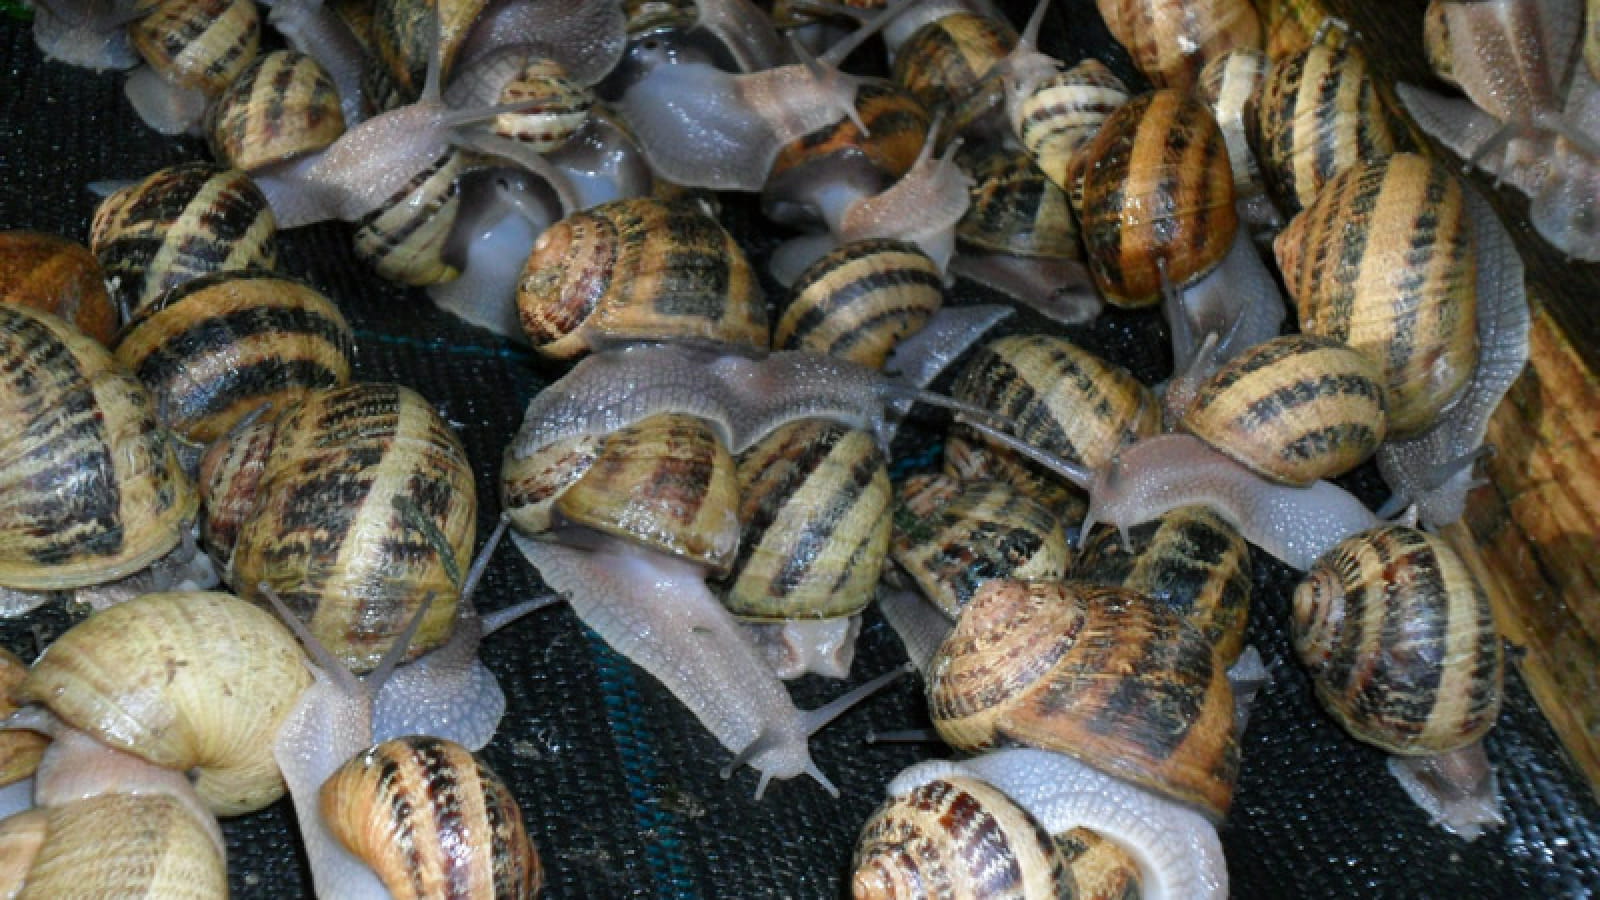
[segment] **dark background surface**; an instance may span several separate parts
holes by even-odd
[[[483,757],[512,784],[547,870],[546,897],[756,897],[829,898],[843,896],[854,837],[893,775],[933,748],[864,744],[866,731],[925,722],[918,686],[906,681],[812,739],[813,754],[844,794],[834,801],[807,779],[773,784],[762,803],[753,802],[754,776],[747,768],[726,784],[716,774],[728,755],[659,684],[609,649],[559,606],[516,624],[489,639],[482,654],[509,696],[507,717]],[[1294,574],[1257,554],[1250,638],[1272,671],[1243,741],[1243,766],[1232,815],[1222,830],[1235,897],[1578,897],[1600,891],[1600,850],[1594,797],[1566,763],[1558,744],[1515,675],[1508,679],[1508,702],[1487,749],[1499,770],[1508,824],[1469,845],[1430,826],[1385,771],[1383,753],[1349,739],[1317,706],[1287,641],[1286,612]],[[340,303],[359,336],[358,378],[401,381],[423,392],[458,428],[477,471],[481,535],[494,523],[499,459],[529,397],[558,374],[515,346],[436,311],[422,293],[385,284],[350,258],[345,226],[317,226],[280,235],[280,268],[312,283]],[[95,200],[83,187],[92,180],[138,178],[160,167],[206,155],[199,142],[163,138],[142,127],[122,97],[120,74],[99,75],[40,60],[24,21],[0,14],[0,228],[36,228],[85,240]],[[233,895],[242,898],[311,896],[288,801],[226,824]],[[1165,329],[1156,315],[1120,313],[1070,335],[1152,383],[1168,375]],[[1128,67],[1088,4],[1064,4],[1052,12],[1044,47],[1070,64],[1092,50],[1123,73]],[[535,572],[514,553],[502,552],[490,568],[479,606],[492,610],[541,590]],[[855,670],[855,682],[899,664],[904,654],[880,617],[869,611]],[[754,219],[749,202],[729,201],[726,215],[759,262],[777,238]],[[844,688],[814,677],[792,685],[798,706],[816,707]],[[27,623],[0,623],[0,642],[29,660],[38,652]],[[1369,468],[1344,481],[1370,500],[1381,499],[1381,486]],[[70,623],[54,609],[39,616],[46,641]],[[985,299],[963,282],[951,302]]]

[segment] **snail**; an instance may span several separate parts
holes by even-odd
[[[888,786],[888,798],[863,828],[852,862],[852,896],[859,900],[937,895],[974,900],[999,896],[1060,896],[1071,884],[1032,893],[999,893],[997,886],[1025,878],[1048,879],[1051,867],[1067,867],[1049,856],[1074,829],[1088,829],[1111,841],[1137,863],[1139,895],[1147,900],[1218,900],[1228,895],[1228,872],[1216,828],[1194,810],[1105,774],[1070,757],[1033,748],[1007,748],[962,761],[927,761],[901,772]],[[1009,847],[1014,839],[1020,847],[1038,848],[1026,855]],[[1033,872],[1023,869],[1037,860],[1045,871]]]
[[[1097,6],[1110,32],[1129,52],[1136,66],[1157,87],[1191,90],[1199,80],[1199,74],[1210,61],[1236,48],[1261,47],[1263,32],[1255,7],[1247,0],[1208,0],[1198,3],[1173,3],[1166,0],[1097,0]]]
[[[164,291],[198,275],[216,271],[274,267],[277,258],[275,213],[251,178],[241,172],[199,162],[170,166],[107,196],[96,209],[88,243],[105,272],[115,299],[128,318],[156,299]]]
[[[108,346],[112,343],[119,323],[119,316],[104,283],[104,276],[98,261],[86,247],[66,238],[41,232],[22,230],[0,231],[0,302],[30,306],[50,312],[71,322],[87,335]]]
[[[45,735],[29,730],[0,731],[0,820],[32,805],[33,786],[32,777],[49,740]],[[27,665],[14,654],[0,647],[0,720],[11,715],[19,708],[12,695],[27,673]]]
[[[189,579],[202,588],[215,583],[215,574],[195,556],[191,529],[199,501],[155,416],[155,403],[134,376],[121,368],[107,350],[59,318],[12,304],[0,304],[0,357],[7,361],[0,413],[8,437],[0,479],[6,501],[4,553],[0,558],[0,608],[12,615],[34,608],[56,591],[74,591],[80,600],[103,605]]]
[[[39,0],[32,4],[34,41],[41,54],[48,59],[97,71],[130,69],[141,62],[129,41],[126,24],[146,13],[144,5],[136,0]]]
[[[239,595],[261,602],[261,583],[268,584],[338,658],[363,672],[375,666],[430,591],[437,596],[410,651],[413,656],[444,642],[452,621],[475,530],[476,495],[469,465],[459,440],[423,397],[400,385],[359,383],[340,388],[309,392],[268,419],[247,420],[206,451],[199,478],[208,508],[205,541]]]
[[[1268,195],[1259,163],[1249,143],[1248,109],[1273,66],[1263,51],[1255,47],[1238,47],[1210,60],[1200,72],[1196,92],[1211,111],[1224,136],[1234,177],[1236,203],[1241,221],[1255,227],[1270,231],[1281,227],[1283,219]]]
[[[1389,768],[1410,796],[1445,828],[1471,841],[1486,826],[1501,824],[1494,777],[1480,739],[1494,724],[1502,700],[1503,654],[1487,596],[1464,563],[1440,538],[1404,526],[1391,526],[1355,535],[1321,556],[1295,591],[1291,627],[1296,652],[1310,671],[1319,701],[1351,734],[1392,754]]]
[[[1085,162],[1082,153],[1107,118],[1130,98],[1127,88],[1102,62],[1087,58],[1073,67],[1036,83],[1026,95],[1017,90],[1012,92],[1012,131],[1045,175],[1068,195],[1075,207],[1080,206],[1082,169]]]
[[[125,95],[147,125],[166,135],[196,131],[208,105],[231,83],[256,56],[260,35],[260,16],[251,0],[157,0],[144,16],[129,26],[131,44],[147,64],[130,72],[125,83]]]
[[[263,0],[268,23],[278,31],[293,50],[315,60],[318,66],[335,85],[344,127],[353,127],[363,121],[368,114],[362,80],[366,51],[350,25],[335,9],[333,5],[320,0]]]
[[[793,281],[790,299],[775,325],[772,342],[775,349],[799,349],[848,360],[881,370],[890,354],[906,336],[920,331],[938,312],[943,302],[943,279],[936,263],[914,245],[897,240],[872,240],[844,243],[803,270]]]
[[[1014,50],[1019,38],[1012,26],[985,4],[966,3],[955,0],[922,3],[902,14],[885,29],[884,37],[893,61],[892,80],[912,94],[931,113],[943,113],[949,118],[951,133],[960,132],[991,109],[997,109],[1003,98],[998,79],[989,79],[992,70]]]
[[[294,51],[284,50],[263,54],[246,66],[211,106],[206,115],[205,129],[211,153],[221,164],[248,172],[325,148],[342,134],[347,124],[336,85],[314,58]]]
[[[1231,688],[1208,638],[1169,609],[1129,590],[1070,582],[1040,583],[994,580],[981,587],[931,661],[927,689],[930,717],[943,740],[966,753],[1019,744],[1068,754],[1093,767],[1199,809],[1215,822],[1227,816],[1239,759]]]

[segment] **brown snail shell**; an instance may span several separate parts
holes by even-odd
[[[1018,104],[1012,130],[1043,173],[1072,198],[1081,199],[1081,178],[1085,159],[1082,152],[1094,138],[1107,118],[1130,98],[1129,90],[1103,63],[1091,58],[1038,84],[1030,94]]]
[[[1387,434],[1387,394],[1383,372],[1366,355],[1332,339],[1308,335],[1287,335],[1256,345],[1228,362],[1200,387],[1196,401],[1184,412],[1181,426],[1264,477],[1301,487],[1348,471],[1375,453]]]
[[[951,429],[945,440],[942,473],[964,481],[993,480],[1003,482],[1025,497],[1040,504],[1060,523],[1070,542],[1077,526],[1083,520],[1088,508],[1084,495],[1069,483],[1009,450],[985,443],[983,437],[963,427]]]
[[[150,13],[128,25],[130,40],[140,55],[168,81],[181,87],[197,89],[210,97],[221,93],[255,58],[260,36],[261,20],[255,4],[249,0],[161,0],[153,4]]]
[[[972,176],[971,203],[957,227],[957,237],[963,243],[989,251],[1013,256],[1076,260],[1082,258],[1077,225],[1066,194],[1026,155],[990,147],[977,156],[962,159]]]
[[[285,793],[272,749],[275,732],[311,681],[298,641],[270,614],[223,592],[149,593],[104,610],[63,633],[36,662],[17,693],[18,698],[47,705],[58,718],[102,742],[166,768],[192,772],[195,790],[212,811],[227,816],[261,809]]]
[[[320,803],[324,822],[344,846],[370,865],[396,900],[435,898],[518,900],[535,897],[542,885],[543,874],[539,856],[527,834],[518,802],[503,781],[464,747],[446,739],[412,735],[383,742],[357,755],[332,775],[321,788]]]
[[[1275,2],[1258,4],[1266,33],[1266,50],[1269,58],[1275,62],[1299,52],[1312,44],[1315,37],[1329,17],[1322,3],[1317,0],[1275,0]]]
[[[44,735],[32,731],[18,730],[0,732],[0,786],[9,785],[32,775],[49,741]],[[27,673],[28,667],[22,660],[8,650],[0,647],[0,720],[8,717],[18,709],[14,694]]]
[[[0,452],[0,495],[6,498],[0,521],[0,585],[28,590],[55,590],[100,584],[136,573],[177,546],[196,514],[197,498],[156,418],[155,404],[142,384],[116,362],[108,350],[57,317],[18,306],[0,303],[0,369],[0,422],[5,422],[6,446]]]
[[[1446,752],[1471,744],[1493,727],[1502,699],[1503,654],[1487,596],[1460,558],[1439,538],[1406,526],[1387,526],[1346,539],[1316,562],[1295,592],[1291,625],[1296,651],[1310,671],[1320,701],[1353,735],[1393,753],[1411,755]]]
[[[458,277],[460,271],[445,259],[446,246],[460,208],[459,178],[462,172],[462,154],[452,147],[418,172],[377,208],[355,221],[354,253],[385,279],[415,286],[432,284]]]
[[[1269,189],[1285,214],[1290,216],[1312,203],[1325,184],[1337,174],[1361,162],[1380,159],[1395,152],[1397,143],[1360,50],[1347,40],[1325,40],[1275,63],[1245,115],[1250,143]]]
[[[917,159],[930,124],[930,115],[911,94],[892,84],[874,79],[865,79],[858,88],[855,102],[857,113],[869,130],[865,135],[849,117],[792,141],[780,150],[769,173],[769,181],[777,179],[789,170],[828,159],[841,152],[859,152],[891,181],[907,173]]]
[[[437,39],[441,83],[448,83],[458,54],[474,22],[489,5],[487,0],[379,0],[372,5],[371,35],[373,52],[362,84],[381,109],[388,109],[416,99],[422,93],[428,61]]]
[[[470,562],[476,519],[476,489],[466,454],[455,434],[422,395],[395,384],[357,383],[346,387],[309,392],[272,420],[238,429],[212,446],[202,461],[200,480],[208,507],[208,540],[236,534],[233,544],[210,544],[212,556],[225,561],[231,584],[245,598],[265,603],[261,584],[272,589],[330,651],[354,671],[370,671],[399,636],[429,595],[434,596],[407,653],[412,658],[444,642],[450,630],[460,592],[460,577]]]
[[[1249,104],[1258,94],[1273,66],[1262,49],[1251,47],[1235,49],[1210,61],[1201,72],[1195,92],[1211,111],[1224,136],[1233,173],[1236,195],[1241,198],[1264,194],[1267,186],[1249,142]]]
[[[1102,527],[1087,535],[1072,577],[1077,580],[1126,588],[1167,606],[1208,635],[1223,666],[1233,664],[1243,647],[1250,605],[1251,575],[1249,545],[1235,528],[1206,506],[1187,506],[1173,509],[1153,521],[1126,529],[1126,544],[1118,528]]]
[[[719,343],[765,350],[769,343],[766,309],[755,273],[735,240],[717,221],[683,204],[669,205],[646,197],[611,202],[568,216],[541,234],[522,271],[517,301],[523,324],[536,351],[553,358],[572,359],[604,343],[669,339]]]
[[[751,621],[840,618],[858,613],[869,604],[889,551],[891,489],[886,460],[869,432],[818,419],[805,419],[781,427],[742,453],[738,457],[740,546],[723,602],[738,618]]]
[[[936,263],[912,243],[887,239],[871,239],[843,244],[804,269],[791,288],[792,298],[780,317],[773,332],[773,349],[807,350],[880,369],[898,342],[921,329],[943,303],[943,278]]]
[[[1139,96],[1112,113],[1088,149],[1083,179],[1082,228],[1090,269],[1107,300],[1121,306],[1135,307],[1156,304],[1164,285],[1176,290],[1198,279],[1219,264],[1231,246],[1237,227],[1231,166],[1222,134],[1208,108],[1188,95],[1169,89]]]
[[[1230,805],[1239,762],[1231,690],[1206,636],[1166,608],[1124,589],[1072,583],[1031,583],[997,580],[982,586],[933,660],[928,685],[930,713],[941,736],[954,747],[969,752],[1001,746],[1023,745],[1068,754],[1093,767],[1199,809],[1215,820],[1223,819]]]
[[[1332,179],[1311,205],[1293,220],[1273,244],[1285,282],[1298,307],[1301,331],[1341,340],[1379,364],[1389,393],[1389,429],[1392,437],[1409,437],[1422,431],[1465,390],[1477,361],[1476,310],[1476,256],[1461,183],[1442,165],[1415,154],[1405,153],[1353,167]]]
[[[117,359],[151,389],[166,426],[188,441],[207,445],[227,432],[240,418],[266,403],[281,406],[308,390],[335,387],[349,382],[355,337],[335,305],[312,287],[260,270],[204,275],[169,291],[130,322],[116,348]]]
[[[259,56],[232,82],[209,110],[206,129],[210,148],[218,161],[232,168],[249,171],[322,149],[335,141],[346,129],[337,86],[315,59],[293,50],[281,50]]]
[[[734,459],[713,430],[702,420],[689,415],[661,414],[601,437],[584,437],[540,449],[520,459],[509,458],[502,474],[502,501],[515,526],[527,533],[540,533],[567,523],[585,526],[726,572],[739,548],[738,481]]]
[[[163,169],[108,196],[96,210],[90,233],[90,247],[103,267],[116,299],[130,315],[153,302],[162,292],[193,277],[217,271],[276,266],[275,219],[266,198],[245,173],[195,161]]]
[[[1188,91],[1196,85],[1200,72],[1209,61],[1236,48],[1259,48],[1263,40],[1262,26],[1256,11],[1248,0],[1199,0],[1195,2],[1173,2],[1169,0],[1097,0],[1097,6],[1111,34],[1129,51],[1135,65],[1157,87]]]
[[[1071,565],[1071,552],[1059,521],[1047,509],[1005,483],[993,480],[963,481],[948,475],[917,475],[904,481],[898,489],[891,548],[895,560],[916,582],[923,595],[952,619],[957,618],[984,582],[999,578],[1027,581],[1054,581],[1065,577]]]
[[[0,302],[24,305],[49,312],[71,322],[86,334],[107,346],[115,337],[119,318],[105,285],[105,276],[96,257],[84,246],[66,238],[37,231],[9,230],[0,232]]]
[[[1019,37],[1007,21],[958,11],[918,28],[896,51],[892,78],[930,112],[949,111],[973,94],[993,66],[1010,53]]]

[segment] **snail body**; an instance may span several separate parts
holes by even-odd
[[[129,20],[138,16],[141,11],[136,0],[72,0],[68,2],[39,3],[33,12],[33,42],[45,58],[96,71],[129,69],[139,64],[140,58],[131,46],[126,27]]]

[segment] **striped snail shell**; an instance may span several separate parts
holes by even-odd
[[[652,416],[606,435],[587,435],[557,441],[519,458],[509,454],[501,476],[502,503],[518,530],[535,535],[569,523],[624,537],[666,553],[690,559],[724,572],[731,566],[739,541],[737,469],[730,452],[703,420],[688,415],[666,414]]]
[[[43,734],[26,730],[0,731],[0,788],[31,777],[49,741]],[[15,696],[17,688],[27,675],[28,666],[11,651],[0,647],[0,720],[10,716],[19,708]]]
[[[1404,153],[1354,167],[1333,178],[1310,206],[1293,220],[1273,244],[1287,288],[1298,306],[1301,331],[1344,341],[1381,366],[1389,395],[1389,432],[1394,437],[1410,437],[1425,429],[1466,390],[1478,356],[1476,329],[1476,255],[1462,187],[1457,177],[1442,165],[1417,154]]]
[[[1406,526],[1387,526],[1348,538],[1319,559],[1295,591],[1291,623],[1295,650],[1310,671],[1318,697],[1339,722],[1356,737],[1394,753],[1410,755],[1446,752],[1474,742],[1493,726],[1502,700],[1503,656],[1487,595],[1464,563],[1440,538]]]
[[[1313,39],[1329,17],[1324,5],[1316,0],[1282,0],[1282,2],[1264,3],[1259,6],[1266,32],[1266,50],[1269,58],[1275,62],[1299,52],[1312,44]]]
[[[101,584],[138,572],[179,545],[197,511],[197,497],[156,419],[155,406],[146,389],[100,345],[58,318],[15,305],[0,304],[0,360],[4,361],[0,390],[0,417],[6,436],[0,478],[0,496],[7,498],[0,526],[0,585],[27,590],[57,590]]]
[[[1200,387],[1197,397],[1182,416],[1182,427],[1261,475],[1280,482],[1302,486],[1349,471],[1376,452],[1387,434],[1387,394],[1383,373],[1368,356],[1334,340],[1313,335],[1286,335],[1258,344],[1228,362]]]
[[[498,104],[518,104],[519,111],[502,113],[494,118],[491,126],[496,134],[527,144],[540,153],[547,153],[562,145],[588,121],[593,98],[589,91],[571,79],[560,63],[536,54],[530,45],[506,45],[474,61],[457,74],[443,94],[446,105],[454,109],[480,108]]]
[[[1071,566],[1071,552],[1059,521],[1047,509],[1005,483],[993,480],[961,480],[948,475],[917,475],[900,484],[894,512],[891,549],[896,562],[915,580],[923,595],[954,621],[983,584],[999,577],[1033,582],[1063,579]]]
[[[1195,89],[1198,97],[1207,105],[1219,125],[1226,143],[1233,174],[1237,202],[1248,208],[1240,210],[1248,221],[1274,227],[1281,224],[1281,218],[1266,197],[1265,181],[1249,142],[1248,104],[1256,96],[1273,66],[1263,51],[1254,47],[1235,49],[1211,60],[1201,72]]]
[[[503,780],[463,746],[437,737],[413,736],[382,742],[357,755],[332,775],[319,791],[323,821],[346,848],[369,864],[396,900],[450,897],[465,900],[522,900],[534,897],[542,886],[543,872],[538,854],[527,834],[516,799]]]
[[[462,574],[470,562],[476,511],[474,480],[461,442],[425,398],[410,389],[394,384],[358,383],[346,387],[308,392],[270,421],[258,420],[236,429],[206,451],[199,478],[208,508],[207,539],[213,557],[225,561],[231,584],[244,598],[264,602],[261,584],[270,587],[324,645],[354,671],[370,671],[400,635],[428,595],[435,596],[410,646],[409,659],[443,643],[454,619]]]
[[[1103,63],[1090,58],[1038,84],[1031,93],[1014,106],[1013,131],[1043,173],[1072,198],[1080,198],[1082,170],[1085,160],[1081,152],[1093,139],[1106,119],[1130,98],[1127,88]]]
[[[949,111],[973,94],[993,66],[1008,55],[1018,40],[1017,32],[1003,19],[986,17],[966,12],[957,12],[922,25],[896,49],[892,77],[896,84],[908,91],[930,112]]]
[[[1170,0],[1097,0],[1097,6],[1111,34],[1129,51],[1135,65],[1157,87],[1190,91],[1199,80],[1199,73],[1209,61],[1239,47],[1256,48],[1261,46],[1263,38],[1260,19],[1249,0],[1201,0],[1197,2],[1174,2]]]
[[[128,25],[131,44],[149,66],[131,73],[125,85],[125,94],[147,124],[163,133],[174,134],[192,130],[199,124],[212,98],[222,93],[257,55],[261,26],[260,15],[253,0],[157,0],[149,13]]]
[[[1016,744],[1068,754],[1093,767],[1199,809],[1216,821],[1227,815],[1239,762],[1231,689],[1207,637],[1168,609],[1125,589],[1072,583],[1032,583],[998,580],[982,586],[933,660],[928,682],[929,712],[939,733],[952,746],[968,752]]]
[[[246,174],[199,161],[165,168],[108,196],[97,208],[91,227],[89,245],[103,268],[116,300],[131,316],[165,291],[188,279],[214,271],[276,266],[275,218],[267,200]]]
[[[1124,587],[1169,607],[1208,636],[1222,665],[1231,665],[1242,651],[1250,604],[1251,572],[1249,545],[1235,528],[1206,506],[1185,506],[1166,512],[1154,521],[1127,529],[1127,545],[1116,528],[1101,528],[1088,535],[1071,577],[1079,581]]]
[[[981,436],[970,433],[965,427],[956,427],[947,432],[943,456],[942,472],[963,481],[992,480],[1003,482],[1049,511],[1061,525],[1070,545],[1075,543],[1078,526],[1083,520],[1088,506],[1083,493],[1061,478],[1005,449],[986,443]]]
[[[1396,141],[1361,52],[1351,41],[1326,39],[1274,64],[1246,113],[1247,132],[1255,158],[1278,205],[1290,217],[1313,202],[1325,184],[1339,173],[1361,162],[1381,159],[1397,150]]]
[[[19,699],[46,705],[60,719],[103,743],[169,769],[192,772],[195,791],[215,814],[234,815],[261,809],[283,794],[285,787],[272,753],[273,735],[311,680],[294,635],[270,614],[223,592],[149,593],[96,614],[65,632],[37,660],[16,694]]]
[[[460,207],[459,178],[462,172],[462,154],[455,147],[446,147],[438,157],[418,171],[376,208],[356,220],[353,247],[357,257],[368,264],[383,278],[414,286],[427,285],[456,278],[460,271],[445,258],[444,253]]]
[[[218,161],[232,168],[250,171],[325,148],[344,132],[345,122],[337,86],[314,58],[292,50],[281,50],[259,56],[231,83],[208,111],[206,130],[210,149]]]
[[[874,239],[845,243],[803,270],[792,287],[791,297],[773,332],[773,349],[805,350],[849,360],[879,370],[897,343],[923,327],[943,303],[943,278],[936,264],[914,244],[898,240]]]
[[[144,308],[127,326],[115,350],[118,361],[135,373],[154,395],[163,423],[181,440],[205,446],[223,435],[241,418],[263,404],[282,405],[310,389],[336,387],[349,381],[355,337],[333,302],[308,286],[261,270],[217,273],[187,281]]]
[[[1430,0],[1424,12],[1423,27],[1423,41],[1424,51],[1429,67],[1440,80],[1457,86],[1453,74],[1452,49],[1450,43],[1447,3],[1442,0]]]
[[[22,230],[0,231],[0,302],[27,306],[49,312],[71,322],[87,335],[108,346],[114,340],[118,324],[118,313],[111,300],[99,262],[85,246],[66,238],[41,232]]]
[[[413,101],[422,94],[429,59],[437,39],[441,82],[449,83],[457,57],[474,22],[490,4],[488,0],[382,0],[373,4],[372,31],[372,55],[362,83],[380,111]]]
[[[990,145],[973,157],[962,158],[973,179],[970,206],[957,227],[957,237],[962,243],[989,251],[1013,256],[1070,259],[1082,259],[1077,226],[1066,195],[1028,156],[1003,150]]]
[[[1088,149],[1083,179],[1082,228],[1091,271],[1106,300],[1123,307],[1149,306],[1157,302],[1164,285],[1178,290],[1212,270],[1229,251],[1237,229],[1232,174],[1223,135],[1207,108],[1191,96],[1169,88],[1137,97],[1112,113]]]
[[[736,241],[716,220],[684,204],[669,205],[650,198],[633,198],[605,204],[571,215],[549,228],[539,238],[524,267],[517,300],[524,327],[537,351],[551,358],[570,359],[609,343],[666,339],[723,344],[766,350],[769,340],[765,304],[756,275]]]

